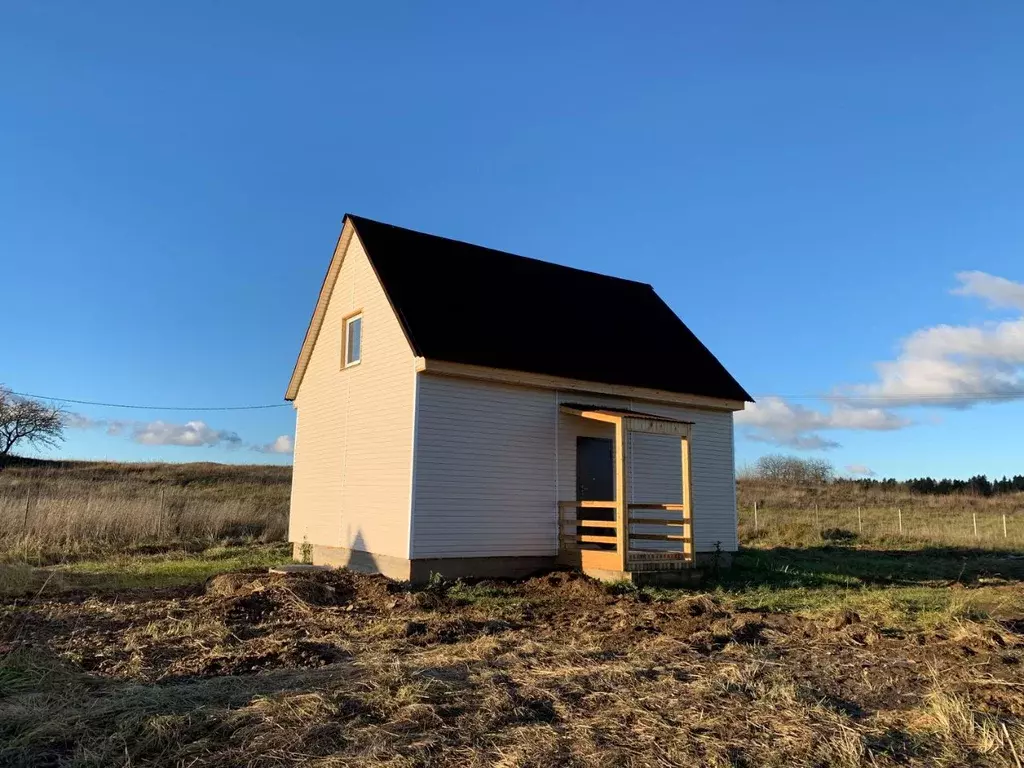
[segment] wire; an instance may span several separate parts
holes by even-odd
[[[191,411],[229,411],[258,410],[288,407],[291,403],[282,403],[236,406],[206,406],[192,407],[144,405],[102,402],[57,397],[12,391],[11,394],[29,398],[82,405],[87,405],[142,410]]]
[[[1005,393],[980,392],[976,393],[959,392],[946,394],[922,393],[906,393],[898,395],[862,395],[816,394],[791,395],[781,394],[759,394],[755,397],[760,400],[774,398],[789,400],[821,400],[887,402],[923,401],[932,400],[942,401],[959,400],[1012,400],[1024,398],[1024,393],[1009,392]],[[57,397],[12,391],[11,394],[22,397],[74,404],[140,410],[189,411],[229,411],[262,410],[288,407],[290,403],[279,403],[233,406],[201,406],[193,407],[144,405],[103,402]]]

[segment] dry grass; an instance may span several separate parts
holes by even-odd
[[[1007,494],[989,497],[962,495],[936,496],[910,493],[904,490],[864,489],[848,484],[803,487],[775,485],[763,482],[744,480],[738,483],[738,503],[740,539],[747,546],[763,548],[768,547],[818,546],[831,543],[910,548],[923,546],[982,547],[1000,550],[1018,550],[1024,548],[1024,494]],[[759,506],[755,526],[754,502]]]
[[[1024,751],[1024,639],[1013,620],[936,615],[929,626],[892,625],[855,615],[769,613],[744,609],[727,595],[620,593],[580,578],[558,575],[512,584],[448,585],[414,593],[382,579],[339,572],[308,577],[230,574],[201,589],[43,598],[7,605],[0,615],[0,634],[10,645],[0,669],[0,765],[201,766],[581,766],[773,766],[1018,765],[1015,756]]]
[[[15,467],[0,474],[0,546],[8,563],[0,568],[0,766],[476,766],[833,766],[1024,766],[1024,561],[1001,549],[1018,540],[982,547],[955,527],[961,510],[1000,515],[1016,501],[848,494],[847,490],[740,488],[745,553],[702,592],[634,590],[559,573],[519,583],[435,584],[424,591],[346,572],[274,578],[264,569],[289,556],[283,545],[217,547],[222,540],[279,540],[284,532],[289,476],[288,469],[207,465],[118,465],[73,462]],[[39,488],[39,514],[24,528],[24,490]],[[904,509],[904,536],[884,527],[894,507]],[[763,529],[752,531],[751,495],[761,502]],[[858,505],[870,511],[860,532],[849,523]],[[915,515],[930,522],[927,534],[915,533]]]
[[[153,546],[186,543],[207,545],[222,540],[276,541],[285,537],[291,472],[289,467],[203,464],[121,464],[105,462],[36,462],[21,462],[0,471],[0,556],[7,560],[27,560],[38,563]]]

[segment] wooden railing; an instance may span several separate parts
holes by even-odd
[[[679,546],[668,546],[647,548],[630,544],[630,552],[665,553],[682,552],[686,561],[692,564],[693,558],[693,540],[692,519],[688,516],[686,504],[680,503],[666,503],[647,502],[628,504],[629,538],[630,542],[672,543],[678,542]],[[648,530],[640,532],[634,530],[634,526],[649,526]],[[648,516],[643,513],[661,512],[666,514]],[[678,517],[667,513],[679,513]]]
[[[639,502],[627,504],[628,529],[624,538],[627,543],[627,555],[650,556],[662,555],[680,557],[688,564],[693,564],[693,536],[692,523],[684,503]],[[610,554],[617,552],[619,539],[618,504],[614,501],[559,501],[559,546],[564,550]],[[598,520],[579,516],[582,510],[611,510],[612,520]],[[637,526],[644,526],[642,531],[635,530]],[[666,546],[649,546],[660,543]]]
[[[579,544],[610,545],[611,550],[617,548],[617,530],[618,524],[616,520],[592,520],[578,517],[577,509],[610,510],[614,513],[618,505],[613,501],[559,501],[559,534],[561,546],[580,550]],[[592,529],[587,533],[580,532],[580,528]]]

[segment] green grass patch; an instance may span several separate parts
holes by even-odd
[[[958,618],[971,619],[1019,616],[1024,609],[1024,591],[1005,588],[1024,581],[1024,561],[986,550],[955,548],[907,548],[873,549],[826,545],[822,547],[750,549],[737,553],[732,568],[723,570],[703,587],[734,609],[799,613],[813,618],[851,609],[887,627],[920,628]],[[671,600],[692,592],[688,590],[644,589],[645,594],[656,600]]]
[[[289,544],[274,544],[230,547],[215,547],[199,552],[166,552],[155,554],[129,554],[94,560],[85,560],[38,570],[37,580],[45,573],[52,584],[58,584],[65,589],[84,589],[107,590],[176,587],[199,583],[216,574],[240,569],[269,567],[292,561],[291,549]]]

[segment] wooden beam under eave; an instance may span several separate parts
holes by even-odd
[[[455,363],[417,356],[414,370],[421,372],[538,388],[594,394],[610,395],[623,398],[657,402],[697,409],[728,411],[743,411],[744,401],[678,393],[641,387],[586,381],[545,374],[539,374],[460,363]]]
[[[688,437],[691,425],[687,422],[673,421],[636,416],[632,416],[625,419],[627,431],[657,435],[673,436],[681,438]]]

